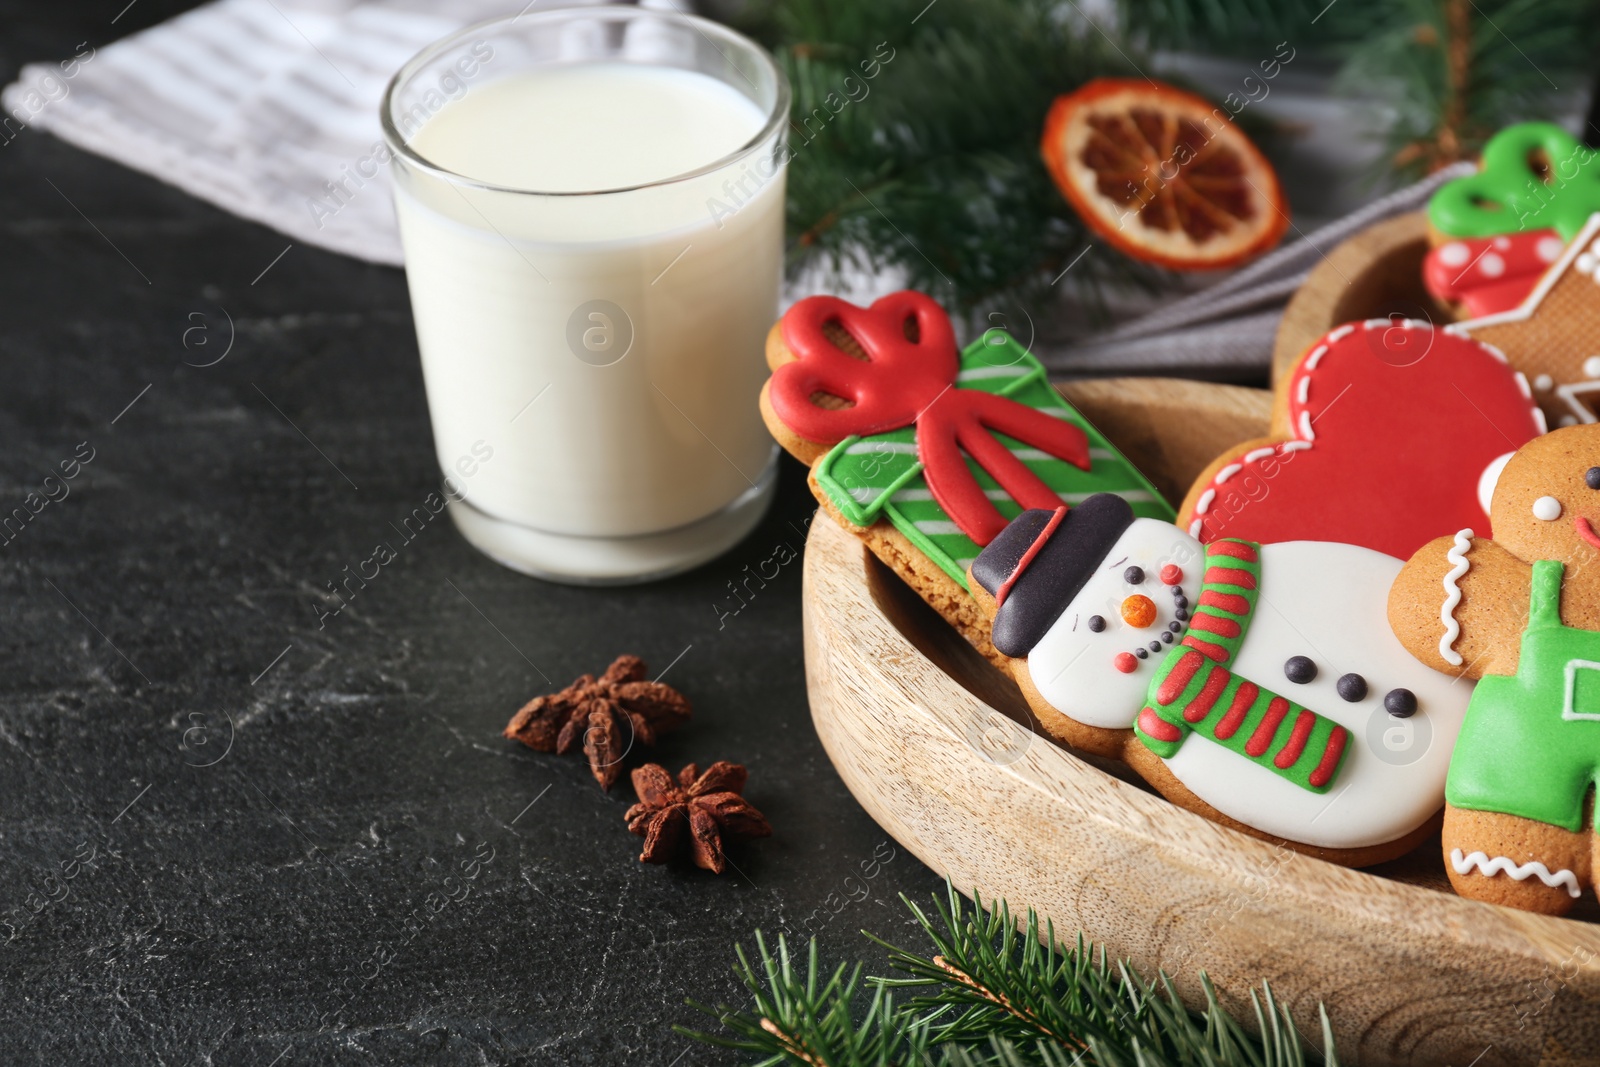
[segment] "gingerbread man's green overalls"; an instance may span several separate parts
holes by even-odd
[[[1477,683],[1449,768],[1445,798],[1456,808],[1514,815],[1574,831],[1582,830],[1585,796],[1600,774],[1600,632],[1571,628],[1561,623],[1560,606],[1563,564],[1553,559],[1533,562],[1528,625],[1521,637],[1519,666],[1514,676],[1486,675]]]

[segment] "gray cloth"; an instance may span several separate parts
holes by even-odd
[[[1040,344],[1034,350],[1053,374],[1076,377],[1126,373],[1209,373],[1221,377],[1241,377],[1269,368],[1274,337],[1286,303],[1310,272],[1335,246],[1374,223],[1421,208],[1440,184],[1476,170],[1475,163],[1460,163],[1442,170],[1417,183],[1395,191],[1285,245],[1209,287],[1084,341],[1056,346]]]

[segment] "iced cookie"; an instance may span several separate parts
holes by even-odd
[[[1398,637],[1423,664],[1478,681],[1452,760],[1446,790],[1443,852],[1451,883],[1464,896],[1550,914],[1563,914],[1594,880],[1600,848],[1587,803],[1600,776],[1600,533],[1600,426],[1579,426],[1554,431],[1523,446],[1504,466],[1492,491],[1493,540],[1465,529],[1424,546],[1402,569],[1389,597],[1389,618]]]
[[[1496,133],[1483,148],[1479,172],[1446,183],[1429,199],[1428,223],[1436,245],[1454,238],[1481,238],[1553,228],[1562,241],[1571,241],[1593,213],[1600,210],[1600,162],[1594,150],[1560,127],[1543,121],[1512,125]]]
[[[1403,560],[1436,535],[1469,525],[1482,527],[1487,517],[1479,489],[1493,464],[1545,429],[1542,412],[1531,400],[1529,384],[1495,349],[1425,323],[1395,318],[1344,324],[1317,340],[1277,386],[1270,436],[1233,446],[1200,474],[1181,507],[1179,520],[1202,544],[1233,536],[1266,543],[1306,540],[1331,541],[1363,546]]]
[[[826,510],[865,543],[981,651],[993,658],[986,622],[967,591],[966,567],[1023,507],[1073,506],[1093,493],[1116,492],[1141,516],[1170,519],[1172,510],[1148,481],[1051,387],[1040,363],[1006,333],[995,329],[961,350],[946,312],[927,295],[902,290],[863,308],[832,297],[814,296],[793,305],[768,336],[767,358],[773,372],[760,397],[763,416],[778,442],[811,468],[810,486]]]
[[[1221,538],[1206,546],[1173,523],[1135,516],[1125,500],[1102,494],[1070,510],[1027,510],[981,553],[970,569],[974,593],[993,621],[992,640],[1042,723],[1060,741],[1124,759],[1167,798],[1219,822],[1349,866],[1381,862],[1410,850],[1437,825],[1451,745],[1465,712],[1470,688],[1415,661],[1388,628],[1384,607],[1400,561],[1360,546],[1306,541],[1267,545]]]
[[[1590,219],[1520,306],[1515,309],[1450,325],[1445,330],[1494,346],[1531,382],[1534,396],[1553,427],[1595,422],[1600,406],[1600,215]]]
[[[1430,250],[1423,263],[1423,283],[1429,294],[1463,318],[1479,317],[1512,310],[1521,304],[1565,248],[1565,243],[1553,228],[1490,237],[1451,239]]]

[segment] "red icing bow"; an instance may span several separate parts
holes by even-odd
[[[833,444],[850,435],[868,436],[915,425],[918,455],[933,498],[967,536],[979,545],[987,545],[1007,524],[963,460],[966,453],[1024,508],[1056,509],[1062,500],[994,435],[997,431],[1085,470],[1090,469],[1087,435],[1078,426],[997,394],[957,386],[960,355],[949,318],[937,303],[922,293],[903,291],[884,296],[866,309],[829,296],[812,296],[791,307],[780,325],[785,345],[797,358],[774,371],[769,396],[774,411],[793,432],[820,444]],[[866,353],[864,360],[842,349],[823,333],[824,324],[837,323]],[[846,400],[851,406],[837,410],[817,405],[812,398],[820,393]]]

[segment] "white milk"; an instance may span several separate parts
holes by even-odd
[[[768,117],[739,91],[705,74],[669,67],[604,62],[538,67],[481,84],[444,106],[411,137],[410,147],[434,166],[497,188],[450,181],[413,167],[396,167],[396,204],[437,452],[446,474],[481,441],[493,447],[493,458],[456,482],[478,513],[533,531],[537,547],[489,544],[457,513],[465,533],[487,551],[523,569],[572,577],[617,578],[673,567],[664,559],[606,560],[560,540],[629,537],[685,527],[769,488],[773,448],[756,403],[766,373],[762,345],[776,313],[782,254],[783,176],[767,151],[707,175],[604,195],[529,195],[626,189],[704,168],[752,141]]]

